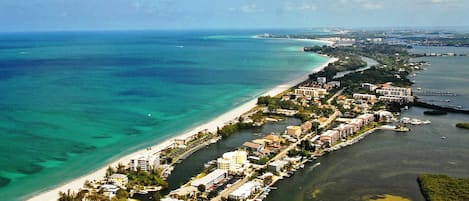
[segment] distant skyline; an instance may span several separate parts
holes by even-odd
[[[329,0],[287,0],[283,1],[271,0],[168,0],[0,0],[0,32],[29,31],[60,31],[83,30],[109,30],[176,29],[225,29],[288,28],[331,27],[402,27],[425,26],[469,26],[469,16],[467,12],[469,8],[469,1],[459,0]]]

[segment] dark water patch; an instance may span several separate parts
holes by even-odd
[[[130,90],[126,90],[118,92],[117,95],[122,96],[133,96],[142,97],[151,98],[160,97],[161,95],[152,91],[148,90],[136,89],[128,89]]]
[[[0,176],[0,188],[7,186],[11,181],[11,179],[8,179],[10,178]]]
[[[142,131],[139,130],[134,128],[125,128],[123,131],[124,134],[127,135],[131,136],[138,135],[142,134]]]
[[[98,136],[92,136],[93,139],[109,139],[113,137],[111,136],[100,135]]]
[[[33,163],[26,165],[21,167],[17,169],[17,172],[24,174],[28,174],[29,175],[37,173],[43,170],[44,167],[43,167],[40,165]]]
[[[96,146],[90,145],[86,145],[79,144],[72,146],[72,149],[70,151],[71,153],[78,154],[84,153],[90,151],[96,150],[97,148]]]
[[[66,161],[67,159],[67,157],[56,156],[51,158],[54,160],[59,161]]]

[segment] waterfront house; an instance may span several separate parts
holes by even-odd
[[[387,86],[389,87],[385,87],[376,90],[376,93],[379,94],[386,96],[412,96],[412,89],[410,88],[397,87]]]
[[[340,135],[338,131],[332,130],[328,130],[320,135],[320,141],[324,143],[329,143],[331,145],[335,144],[340,137]]]
[[[288,163],[287,161],[279,160],[275,161],[274,161],[268,164],[268,170],[274,173],[280,173],[282,170]]]
[[[338,132],[340,136],[340,137],[344,138],[353,134],[354,132],[354,127],[350,125],[346,124],[340,124],[339,126],[333,129],[334,130]]]
[[[363,114],[358,116],[357,118],[360,119],[362,119],[364,123],[364,125],[367,125],[374,121],[374,114],[372,114],[366,113],[368,114]]]
[[[253,152],[257,152],[261,151],[264,147],[263,145],[251,142],[245,142],[244,144],[243,142],[243,147],[247,150]]]
[[[210,189],[212,186],[213,185],[227,178],[228,174],[227,170],[216,169],[207,175],[203,177],[192,182],[191,181],[191,186],[196,187],[200,186],[198,185],[203,185],[208,189]]]
[[[125,189],[128,182],[128,178],[127,175],[121,174],[113,174],[108,177],[108,181],[112,184],[113,184],[121,188],[123,188]]]
[[[180,188],[170,192],[169,196],[173,199],[183,199],[187,197],[190,197],[195,194],[198,190],[197,191],[197,187],[191,186],[184,186]]]
[[[241,169],[248,162],[247,159],[247,152],[242,150],[238,150],[236,151],[224,153],[222,157],[217,159],[217,165],[218,169],[226,170],[234,172]]]
[[[143,171],[147,171],[147,172],[157,168],[160,164],[160,157],[159,153],[152,153],[154,154],[147,153],[149,154],[139,155],[130,159],[130,161],[129,165],[131,169],[135,171],[139,170]]]
[[[364,122],[363,120],[358,118],[354,118],[354,120],[353,118],[349,124],[354,126],[357,129],[355,130],[353,131],[355,132],[359,130],[364,126]]]
[[[394,96],[389,95],[385,96],[380,96],[378,99],[379,101],[384,102],[394,102],[402,104],[405,103],[410,103],[414,102],[414,99],[416,99],[412,96]]]
[[[249,181],[238,188],[234,191],[230,193],[228,197],[230,199],[228,200],[244,201],[248,199],[255,191],[261,188],[261,184],[259,182],[253,181]]]
[[[300,126],[288,126],[287,129],[287,134],[295,138],[299,138],[302,132],[302,130]]]
[[[191,141],[197,138],[198,134],[192,134],[194,135],[190,135],[178,137],[174,139],[174,142],[179,146],[186,145]],[[198,133],[201,133],[206,132],[204,131],[200,132]]]
[[[362,88],[367,90],[370,91],[375,91],[378,87],[379,86],[369,83],[362,83],[361,86]]]
[[[366,94],[362,94],[357,93],[353,94],[353,98],[357,100],[365,100],[369,103],[374,103],[376,100],[377,99],[375,95]]]
[[[263,138],[269,141],[269,143],[275,144],[279,144],[284,140],[280,137],[282,136],[276,135],[271,134],[266,136]]]

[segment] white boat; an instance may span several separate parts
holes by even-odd
[[[410,122],[410,124],[414,125],[418,125],[422,124],[422,121],[417,119],[411,119]]]
[[[424,120],[426,121],[422,121],[422,124],[430,124],[432,122],[429,120]]]
[[[446,137],[444,136],[442,136],[441,139],[446,139]]]

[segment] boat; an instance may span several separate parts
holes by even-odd
[[[180,45],[175,47],[179,48],[184,48],[184,46]]]
[[[444,136],[442,136],[441,139],[446,139],[446,137]]]
[[[410,124],[415,125],[421,125],[422,123],[422,121],[417,119],[411,119],[410,122]]]
[[[401,122],[405,124],[409,124],[411,121],[411,119],[407,117],[402,117],[404,118],[401,118],[400,122]]]
[[[405,126],[396,126],[395,131],[400,132],[406,132],[410,131],[410,128],[409,128]]]
[[[422,121],[422,124],[427,125],[425,124],[430,124],[432,122],[429,120],[424,120],[426,121]]]

